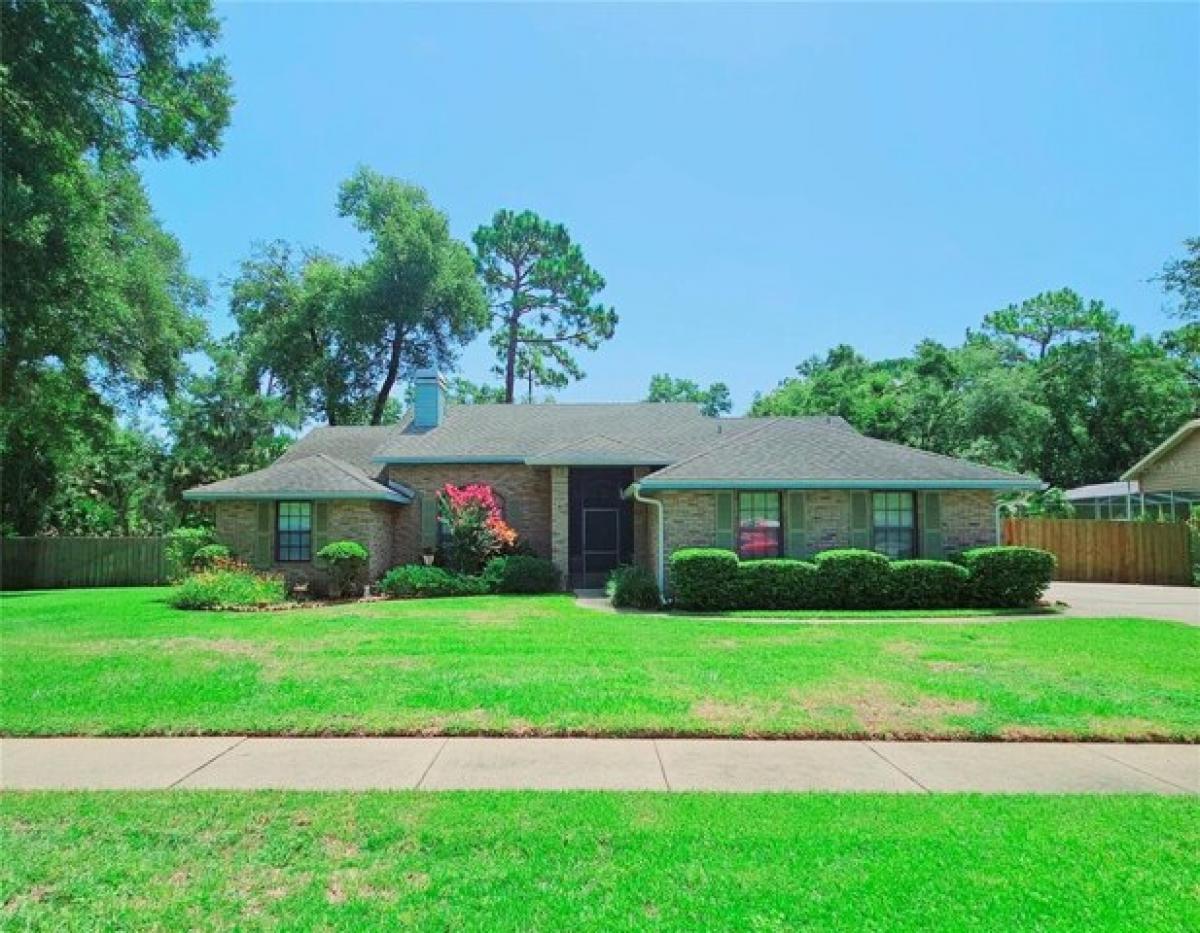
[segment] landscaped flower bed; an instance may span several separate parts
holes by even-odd
[[[1043,550],[1018,547],[987,547],[964,552],[960,562],[926,560],[892,561],[877,552],[854,549],[831,550],[816,555],[811,562],[792,560],[740,561],[732,551],[710,548],[677,550],[670,560],[671,580],[676,607],[692,611],[723,611],[737,609],[879,609],[1014,608],[1034,605],[1048,587],[1055,565],[1055,556]]]

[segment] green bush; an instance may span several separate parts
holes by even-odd
[[[814,564],[796,560],[782,559],[767,559],[744,562],[739,565],[737,580],[740,607],[750,609],[794,609],[812,607],[815,601],[817,568]]]
[[[227,564],[213,569],[197,572],[184,579],[170,594],[167,602],[175,608],[191,610],[260,607],[283,603],[286,599],[286,589],[283,579],[277,576],[257,573],[244,565]]]
[[[969,602],[968,587],[969,573],[965,567],[947,561],[929,560],[904,560],[892,562],[890,578],[888,584],[888,608],[909,608],[916,609],[939,608],[962,608]]]
[[[650,610],[660,608],[662,604],[661,593],[654,575],[650,571],[638,566],[621,566],[613,569],[606,586],[606,591],[614,607]]]
[[[214,543],[214,534],[212,529],[207,527],[180,527],[168,532],[165,551],[170,579],[179,580],[192,569],[194,556],[200,549]]]
[[[738,595],[738,557],[734,552],[715,548],[686,548],[675,552],[670,559],[670,576],[672,589],[676,603],[682,609],[697,611],[716,611],[736,608],[740,602]]]
[[[208,544],[196,550],[192,556],[190,566],[193,571],[209,570],[222,563],[232,560],[231,550],[226,546],[219,544]]]
[[[335,597],[352,595],[358,592],[365,579],[369,558],[368,551],[358,542],[343,540],[328,543],[318,551],[316,556],[318,564],[324,568],[329,575],[330,585],[330,595]]]
[[[512,555],[493,558],[487,563],[482,576],[491,592],[507,594],[531,594],[555,592],[560,590],[561,578],[558,568],[548,559],[527,555]]]
[[[873,551],[858,549],[834,549],[817,554],[813,560],[817,569],[815,595],[816,606],[820,608],[855,609],[878,608],[887,604],[890,569],[890,562],[886,556]]]
[[[488,593],[488,586],[482,578],[453,573],[439,567],[413,564],[395,567],[388,571],[380,582],[380,589],[387,596],[402,598],[446,597],[480,595]]]
[[[1043,550],[1025,547],[997,546],[979,548],[963,552],[963,562],[969,572],[969,587],[974,603],[989,608],[1019,607],[1031,606],[1039,600],[1051,581],[1056,564],[1055,555]]]

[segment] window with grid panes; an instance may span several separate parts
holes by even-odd
[[[276,550],[277,560],[281,562],[294,561],[310,561],[312,546],[312,502],[279,502],[277,509]]]
[[[781,556],[781,513],[780,494],[776,492],[743,492],[738,494],[737,548],[739,556],[744,559],[775,558]]]
[[[894,559],[912,558],[916,556],[915,519],[915,495],[910,492],[875,492],[872,497],[873,521],[873,549]]]

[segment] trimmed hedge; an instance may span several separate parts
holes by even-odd
[[[737,555],[731,551],[714,548],[685,548],[674,552],[670,559],[670,578],[676,604],[684,610],[707,611],[729,609],[738,605],[738,573],[739,563]]]
[[[388,571],[380,581],[380,589],[387,596],[403,598],[408,597],[445,597],[482,595],[488,592],[487,584],[479,577],[456,574],[439,567],[413,564],[395,567]]]
[[[888,589],[890,606],[897,608],[960,608],[970,603],[969,573],[965,567],[945,561],[931,560],[902,560],[891,562]]]
[[[887,605],[891,562],[886,556],[874,551],[859,549],[834,549],[817,554],[814,559],[817,570],[816,605],[820,608],[853,609],[880,608]]]
[[[660,608],[662,603],[661,593],[654,575],[642,567],[634,566],[619,566],[611,572],[606,588],[607,593],[614,607],[650,610]]]
[[[740,607],[751,609],[784,609],[813,605],[817,592],[817,568],[815,564],[790,559],[767,559],[740,563],[737,570],[737,585]]]
[[[529,555],[515,554],[493,558],[487,564],[483,573],[483,579],[491,592],[506,594],[532,594],[558,592],[561,588],[561,576],[557,568],[550,560]]]
[[[975,605],[987,608],[1023,607],[1035,604],[1051,580],[1055,562],[1052,554],[1032,548],[991,547],[965,552],[959,564],[946,561],[924,560],[892,561],[877,552],[855,549],[836,549],[817,554],[811,562],[781,559],[740,562],[734,552],[720,549],[682,549],[671,556],[670,573],[676,607],[693,611],[721,611],[735,609],[860,609],[882,608],[941,609]]]
[[[969,573],[971,596],[977,605],[989,607],[1021,607],[1033,605],[1042,596],[1052,579],[1057,560],[1052,553],[1034,548],[1009,546],[972,549],[963,553],[962,560]]]

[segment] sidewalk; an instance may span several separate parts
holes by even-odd
[[[976,792],[1200,794],[1200,746],[1043,743],[787,741],[679,739],[359,738],[49,738],[0,740],[0,788],[7,790],[58,789],[166,789],[170,788],[340,790],[393,789],[522,789],[555,790]]]

